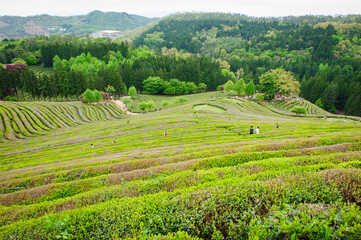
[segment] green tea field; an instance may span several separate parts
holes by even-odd
[[[45,102],[0,102],[0,239],[361,239],[361,123],[358,118],[330,115],[324,120],[325,112],[307,101],[297,100],[281,103],[258,103],[242,99],[212,96],[204,94],[191,98],[184,104],[145,114],[127,116],[113,105],[88,105],[78,102],[49,103]],[[307,107],[307,114],[298,116],[288,111],[293,104]],[[259,134],[249,134],[250,126],[261,128]]]

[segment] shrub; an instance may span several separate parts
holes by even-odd
[[[93,92],[95,99],[96,102],[102,101],[103,99],[101,94],[98,90],[94,90]]]
[[[264,96],[258,93],[255,95],[255,99],[258,101],[264,100]]]
[[[306,114],[307,112],[305,108],[301,106],[295,106],[291,108],[290,111],[291,112],[293,112],[297,114],[297,115],[300,114]]]
[[[128,95],[132,97],[133,99],[134,97],[137,93],[136,89],[133,85],[132,87],[130,87],[128,91]]]
[[[224,86],[224,90],[225,90],[227,94],[232,90],[234,90],[234,84],[230,79]]]
[[[88,103],[95,102],[96,100],[96,99],[94,95],[93,91],[92,91],[89,89],[87,89],[83,94],[82,96],[84,101],[84,102]]]
[[[17,101],[18,100],[17,97],[13,96],[15,97],[13,97],[9,95],[5,97],[4,100],[5,101]]]
[[[196,93],[198,90],[198,88],[194,82],[186,82],[186,85],[188,89],[189,93]]]
[[[155,103],[152,101],[148,101],[150,102],[141,102],[139,105],[140,110],[145,111],[150,111],[155,109],[156,107]]]
[[[164,107],[164,108],[168,106],[169,104],[169,102],[167,101],[162,101],[161,105],[162,103],[162,107]]]
[[[38,64],[37,63],[37,58],[33,55],[28,56],[25,60],[27,62],[25,63],[29,66]]]
[[[122,100],[123,103],[127,105],[131,103],[131,101],[130,97],[123,97]]]
[[[138,103],[140,104],[138,105],[140,110],[145,111],[146,111],[147,107],[147,106],[146,102],[140,102],[142,103]]]
[[[156,107],[155,103],[152,101],[150,101],[146,103],[147,109],[151,111],[155,109]]]
[[[189,101],[189,99],[185,97],[178,97],[175,101],[175,102],[173,103],[178,104],[184,103]]]
[[[204,83],[200,83],[198,86],[199,93],[200,92],[205,92],[207,88],[207,85]]]

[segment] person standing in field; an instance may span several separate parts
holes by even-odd
[[[258,127],[254,130],[254,134],[259,134],[259,127]]]
[[[167,133],[165,129],[164,134],[164,136],[167,136]]]
[[[279,124],[277,122],[276,124],[276,128],[279,128]]]

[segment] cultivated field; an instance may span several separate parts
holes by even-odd
[[[361,239],[361,124],[357,118],[337,118],[331,115],[323,119],[324,112],[309,103],[296,100],[288,104],[262,104],[228,97],[216,98],[200,94],[185,104],[160,111],[129,117],[116,110],[113,105],[91,106],[80,103],[0,103],[2,142],[0,146],[0,239],[222,239]],[[297,117],[288,111],[290,105],[298,105],[309,104],[308,115]],[[250,125],[261,127],[259,135],[248,135]]]

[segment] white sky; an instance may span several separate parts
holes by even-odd
[[[361,0],[257,0],[184,0],[180,1],[168,0],[75,0],[17,0],[9,2],[8,0],[0,0],[0,15],[8,15],[25,16],[41,14],[47,14],[61,16],[65,16],[86,14],[94,10],[123,12],[149,17],[162,17],[172,13],[183,12],[216,12],[239,13],[258,17],[298,15],[326,15],[349,14],[361,14]]]

